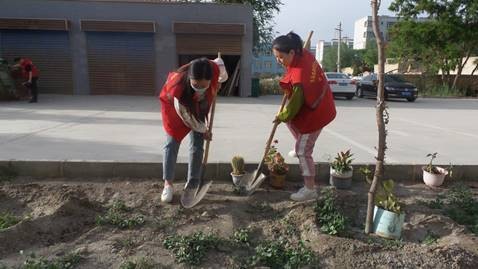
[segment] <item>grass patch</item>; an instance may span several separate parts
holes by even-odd
[[[15,225],[20,222],[20,219],[16,217],[12,214],[8,212],[3,212],[5,213],[0,213],[0,231],[8,228]]]
[[[74,268],[81,262],[82,258],[79,254],[75,254],[71,253],[62,257],[54,259],[48,259],[44,257],[37,257],[33,254],[28,257],[24,263],[18,268],[23,269],[70,269]]]
[[[175,261],[179,263],[183,263],[189,265],[200,265],[209,250],[217,248],[217,247],[221,239],[212,234],[205,234],[202,232],[198,232],[191,235],[182,236],[178,235],[169,236],[162,242],[165,248],[172,251],[175,257]]]
[[[314,254],[301,240],[298,244],[293,244],[284,239],[280,239],[276,241],[266,241],[259,244],[255,249],[255,255],[251,259],[251,266],[267,266],[272,268],[283,269],[281,268],[290,269],[301,268],[307,265],[311,265],[315,260]]]
[[[136,214],[132,217],[128,216],[132,209],[127,207],[122,201],[116,201],[108,210],[105,215],[101,216],[97,216],[96,221],[97,225],[111,225],[117,227],[121,229],[130,229],[135,228],[141,226],[145,223],[145,217],[140,214]]]
[[[462,97],[466,96],[466,90],[456,89],[454,89],[446,85],[434,85],[422,90],[420,90],[419,93],[421,96],[432,97]]]
[[[151,259],[143,257],[142,257],[135,260],[133,260],[127,261],[120,265],[119,269],[152,269],[159,268],[157,264],[154,263]]]
[[[250,229],[246,228],[243,228],[236,230],[230,238],[231,241],[235,244],[241,246],[245,246],[249,247],[251,245],[251,241],[250,234],[251,233]]]
[[[320,230],[325,233],[331,235],[343,235],[346,231],[348,219],[341,213],[336,205],[336,194],[334,188],[324,188],[321,192],[321,198],[317,202],[315,206],[316,218],[317,222],[320,226]]]
[[[473,197],[473,194],[470,188],[462,183],[459,183],[454,185],[447,191],[445,195],[440,196],[430,202],[424,202],[429,208],[440,209],[444,214],[452,219],[459,224],[464,225],[472,232],[478,236],[478,200]]]
[[[438,242],[439,236],[430,231],[427,231],[427,233],[423,241],[421,242],[424,243],[426,245],[432,245]]]

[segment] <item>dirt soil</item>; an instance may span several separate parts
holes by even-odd
[[[21,265],[29,253],[50,258],[64,255],[71,252],[79,253],[83,259],[76,268],[118,268],[126,261],[139,257],[148,257],[158,264],[158,268],[190,268],[184,265],[176,264],[171,252],[163,247],[163,239],[175,233],[186,235],[199,231],[213,232],[223,237],[230,237],[236,229],[248,227],[253,233],[253,240],[257,242],[275,238],[279,235],[288,237],[291,241],[306,240],[306,245],[310,247],[318,257],[319,268],[478,268],[478,238],[468,230],[442,214],[440,210],[429,208],[419,200],[434,200],[437,195],[446,191],[447,187],[431,189],[423,184],[415,183],[398,184],[397,196],[405,203],[406,217],[401,241],[393,241],[363,234],[368,185],[355,183],[352,190],[338,191],[339,204],[352,224],[347,237],[331,236],[321,233],[316,224],[314,208],[315,202],[296,203],[289,200],[289,195],[299,187],[296,182],[289,184],[285,190],[261,189],[250,198],[236,195],[231,184],[214,184],[203,201],[193,209],[183,209],[179,204],[179,194],[183,184],[177,184],[173,204],[162,204],[159,200],[163,184],[156,180],[123,179],[62,181],[26,179],[22,178],[10,183],[0,183],[0,212],[10,212],[23,220],[19,223],[0,232],[0,263],[9,267]],[[119,200],[124,201],[127,206],[133,208],[132,214],[144,214],[146,222],[142,227],[131,229],[121,229],[110,226],[98,226],[95,220],[98,215],[104,215],[109,205]],[[237,259],[232,257],[231,251],[211,250],[199,268],[238,268]],[[439,237],[436,243],[428,245],[422,242],[430,231]],[[476,198],[478,194],[478,184],[469,182]]]

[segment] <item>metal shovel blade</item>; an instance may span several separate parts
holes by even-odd
[[[201,184],[196,188],[185,188],[181,196],[181,203],[184,208],[191,208],[195,206],[197,204],[203,199],[210,187],[213,182],[212,180],[202,180]]]
[[[255,170],[253,173],[245,175],[246,176],[250,177],[248,178],[244,178],[246,182],[248,182],[246,186],[246,190],[248,194],[248,195],[252,195],[255,191],[263,182],[266,178],[266,176],[258,170]]]

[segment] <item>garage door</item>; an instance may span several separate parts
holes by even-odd
[[[58,31],[28,30],[1,30],[0,49],[2,57],[12,62],[15,57],[25,57],[30,58],[40,71],[39,89],[40,93],[48,93],[73,94],[72,65],[68,32]]]
[[[98,95],[153,95],[155,92],[154,79],[154,35],[150,33],[127,33],[105,32],[87,32],[87,39],[88,63],[91,93]]]

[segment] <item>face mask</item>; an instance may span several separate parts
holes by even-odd
[[[209,84],[207,87],[203,88],[198,88],[191,84],[191,86],[195,92],[200,93],[198,94],[202,94],[206,92],[206,91],[209,87]]]

